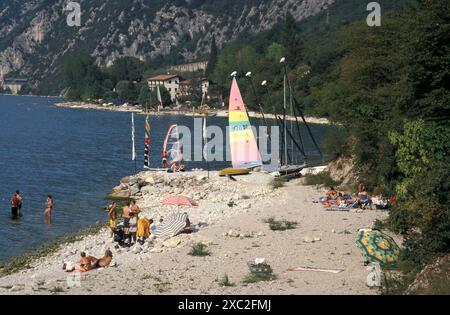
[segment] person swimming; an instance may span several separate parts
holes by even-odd
[[[46,207],[44,211],[44,215],[47,217],[51,217],[53,209],[53,198],[50,194],[49,196],[48,194],[46,202]]]

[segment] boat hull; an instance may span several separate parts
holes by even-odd
[[[224,169],[219,172],[219,176],[223,177],[226,176],[231,176],[248,175],[250,172],[250,170],[248,169],[228,168],[226,169]]]

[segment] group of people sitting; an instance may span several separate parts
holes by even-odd
[[[364,184],[360,184],[358,188],[358,193],[356,198],[354,198],[348,194],[344,194],[340,192],[336,191],[334,187],[330,187],[328,191],[325,193],[326,197],[320,198],[320,202],[327,207],[331,207],[336,206],[340,208],[349,208],[370,209],[374,206],[378,209],[386,209],[389,205],[395,203],[395,197],[391,197],[388,201],[381,195],[370,197],[369,193]]]
[[[108,208],[109,223],[110,229],[110,237],[112,238],[122,246],[127,245],[132,245],[137,242],[143,244],[148,239],[153,237],[156,226],[153,219],[144,218],[140,218],[141,209],[134,200],[131,200],[123,209],[122,219],[123,217],[123,224],[119,226],[117,219],[117,203],[113,202]],[[162,217],[159,222],[162,222]]]

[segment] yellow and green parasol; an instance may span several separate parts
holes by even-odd
[[[381,265],[393,263],[398,261],[400,252],[400,249],[394,240],[389,236],[377,230],[360,230],[358,233],[358,237],[356,243],[361,252],[368,262],[377,263]]]

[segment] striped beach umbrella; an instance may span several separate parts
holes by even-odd
[[[399,258],[400,250],[399,246],[396,243],[391,237],[377,230],[360,230],[357,237],[356,244],[368,262],[375,263],[382,265],[397,262]]]
[[[178,213],[170,216],[165,219],[156,229],[154,235],[158,238],[163,240],[177,235],[183,231],[186,226],[186,223],[189,216],[185,213]]]

